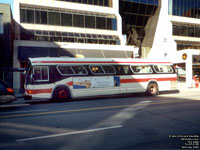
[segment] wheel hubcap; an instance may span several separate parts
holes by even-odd
[[[67,98],[67,94],[65,90],[60,90],[58,93],[58,98],[62,100],[66,99]]]

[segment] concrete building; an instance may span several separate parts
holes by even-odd
[[[26,67],[27,63],[28,57],[43,57],[41,56],[58,57],[64,56],[67,57],[75,57],[78,53],[85,57],[108,58],[114,57],[121,58],[128,58],[133,56],[134,46],[126,46],[123,39],[122,30],[121,17],[119,13],[119,5],[118,1],[112,0],[74,0],[39,0],[35,1],[31,0],[14,0],[14,18],[16,22],[15,31],[16,34],[14,44],[14,67]],[[23,88],[23,78],[17,73],[14,78],[14,88]]]
[[[14,0],[14,18],[16,22],[15,31],[13,67],[26,67],[27,63],[28,57],[55,56],[64,56],[73,57],[78,54],[82,54],[86,57],[98,57],[110,58],[108,57],[126,58],[135,57],[160,59],[174,62],[179,70],[180,74],[180,78],[187,82],[188,87],[192,87],[192,79],[193,75],[200,75],[200,46],[200,0],[111,0],[39,0],[35,1],[31,0]],[[23,86],[23,78],[20,79],[20,74],[14,75],[14,87],[19,88]],[[188,56],[185,60],[181,59],[184,52]]]
[[[123,34],[126,34],[127,38],[127,44],[132,45],[136,45],[140,46],[140,53],[142,58],[150,58],[167,60],[175,63],[179,74],[179,81],[187,82],[187,87],[193,87],[193,76],[196,75],[200,76],[200,0],[120,0],[120,13],[122,17],[122,24]],[[186,55],[188,57],[183,59],[182,55]]]
[[[10,83],[11,85],[12,81],[12,72],[10,72],[13,65],[13,48],[14,28],[13,17],[11,11],[11,9],[9,4],[4,4],[0,3],[0,79],[4,80]]]

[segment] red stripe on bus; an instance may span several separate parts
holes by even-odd
[[[149,78],[135,79],[120,79],[120,83],[128,83],[143,82],[148,82],[149,80],[164,81],[175,81],[178,79],[176,77],[172,77],[170,78]]]
[[[97,63],[101,64],[104,63],[102,64],[107,63],[111,63],[120,64],[121,63],[126,64],[127,63],[127,64],[131,63],[132,65],[132,63],[141,64],[163,64],[170,63],[172,62],[124,62],[110,61],[105,61],[103,62],[99,61],[101,62],[93,61],[34,61],[31,63],[56,63],[54,64],[58,63],[57,64],[67,63],[71,64],[72,63],[86,63],[86,64],[90,63],[88,64],[93,63]]]
[[[52,88],[48,89],[35,89],[27,90],[25,91],[29,94],[46,94],[44,93],[48,94],[52,92]]]
[[[67,83],[68,86],[72,86],[73,85],[73,81]]]

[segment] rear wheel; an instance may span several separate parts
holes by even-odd
[[[57,88],[56,88],[53,93],[53,101],[55,102],[59,102],[68,101],[72,98],[71,97],[70,93],[67,87],[62,86]]]
[[[146,94],[150,96],[153,96],[158,95],[158,85],[155,83],[150,83],[147,88]]]

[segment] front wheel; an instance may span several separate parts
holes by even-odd
[[[53,101],[58,102],[68,101],[72,98],[71,97],[69,90],[65,87],[59,87],[55,89],[53,93]]]
[[[155,83],[150,83],[147,88],[146,94],[150,96],[153,96],[158,95],[158,85]]]

